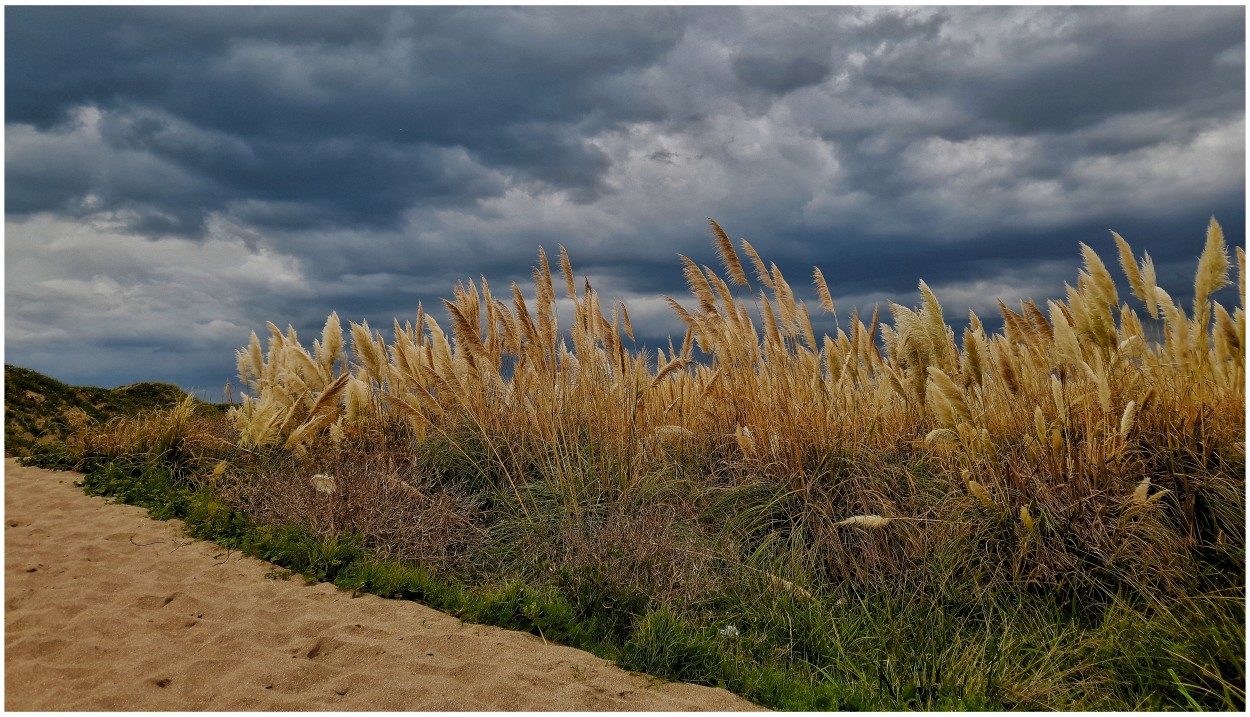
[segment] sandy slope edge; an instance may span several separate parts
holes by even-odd
[[[545,643],[537,636],[469,624],[419,604],[341,592],[330,585],[266,579],[273,566],[184,536],[180,521],[160,522],[147,518],[145,510],[86,496],[73,483],[77,475],[22,467],[5,458],[5,710],[422,710],[743,710],[755,707],[723,690],[667,683],[628,673],[586,652]]]

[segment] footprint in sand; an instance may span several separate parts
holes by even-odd
[[[303,655],[308,659],[313,660],[327,657],[335,652],[348,643],[333,637],[323,637],[316,640],[315,642]]]
[[[159,609],[164,607],[172,602],[183,593],[176,592],[167,596],[145,595],[136,600],[135,605],[141,609]]]

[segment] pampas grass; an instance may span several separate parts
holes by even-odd
[[[774,707],[812,709],[1244,709],[1245,479],[1245,255],[1236,249],[1238,295],[1227,289],[1232,264],[1220,228],[1212,221],[1196,267],[1192,311],[1159,287],[1153,262],[1117,234],[1108,241],[1131,292],[1120,294],[1094,243],[1084,246],[1063,297],[998,305],[1003,327],[995,332],[972,311],[958,335],[947,322],[939,288],[918,280],[919,303],[851,313],[849,323],[809,312],[809,303],[832,314],[835,296],[819,267],[794,287],[744,239],[738,253],[721,225],[708,221],[722,272],[683,256],[677,265],[691,298],[666,298],[685,334],[654,351],[637,349],[627,307],[603,299],[561,246],[555,269],[539,249],[532,294],[490,285],[484,276],[459,282],[434,316],[418,303],[414,319],[393,321],[387,332],[331,314],[311,348],[271,323],[235,355],[246,394],[229,416],[234,433],[190,419],[189,404],[148,416],[80,427],[75,439],[81,452],[131,464],[137,486],[114,466],[100,479],[117,490],[153,494],[170,466],[189,488],[210,491],[263,527],[296,525],[334,544],[344,534],[377,557],[420,565],[495,595],[506,625],[564,626],[635,670],[659,663],[667,675],[726,685]],[[224,521],[199,494],[182,501],[201,520]],[[716,641],[716,631],[728,623],[742,628],[736,640]]]
[[[818,267],[803,295],[744,238],[741,258],[725,229],[708,219],[724,276],[684,255],[678,259],[691,298],[663,297],[685,328],[681,342],[653,352],[632,348],[634,333],[625,304],[604,301],[586,278],[579,289],[570,254],[560,246],[558,262],[573,321],[560,326],[548,256],[540,248],[529,298],[515,284],[497,300],[485,278],[458,285],[444,303],[445,325],[418,305],[416,324],[394,322],[390,338],[363,322],[348,324],[349,347],[334,314],[310,352],[271,323],[267,349],[256,336],[236,354],[247,394],[231,414],[243,448],[290,451],[296,463],[385,442],[409,454],[438,453],[468,490],[492,506],[491,518],[554,564],[575,565],[605,525],[642,525],[629,512],[663,505],[666,536],[701,546],[658,550],[665,564],[646,563],[646,588],[691,598],[718,583],[696,557],[705,555],[729,575],[768,574],[786,595],[818,596],[845,586],[946,590],[948,582],[978,596],[1008,584],[1055,595],[1093,595],[1167,606],[1220,582],[1198,567],[1218,553],[1223,577],[1244,569],[1244,549],[1245,371],[1244,251],[1237,249],[1239,305],[1225,307],[1219,300],[1231,267],[1222,231],[1212,219],[1196,269],[1192,316],[1157,285],[1153,262],[1116,233],[1110,242],[1131,293],[1121,297],[1110,271],[1091,245],[1079,244],[1080,267],[1060,298],[999,305],[1003,329],[991,333],[974,312],[959,335],[947,323],[937,290],[920,280],[918,307],[892,302],[866,320],[855,310],[848,325],[812,319],[809,300],[833,315],[835,298]],[[666,585],[665,569],[685,582]]]
[[[514,284],[511,306],[493,298],[486,280],[460,285],[443,304],[450,318],[451,336],[419,306],[417,326],[395,324],[391,343],[365,322],[349,324],[350,353],[345,353],[337,315],[331,315],[310,354],[294,334],[270,324],[267,352],[256,337],[238,355],[241,376],[250,393],[233,413],[244,445],[308,446],[335,430],[352,433],[391,423],[407,424],[419,439],[454,435],[467,427],[491,443],[502,440],[527,452],[533,437],[593,439],[630,475],[646,471],[642,439],[678,429],[711,451],[713,436],[730,436],[744,460],[765,460],[753,435],[770,435],[765,473],[789,473],[808,483],[803,455],[853,445],[856,451],[898,451],[920,438],[952,480],[971,467],[1016,496],[1083,500],[1082,489],[1105,490],[1116,471],[1106,468],[1112,434],[1128,442],[1208,406],[1215,407],[1219,425],[1207,424],[1208,437],[1234,443],[1244,396],[1244,308],[1230,311],[1211,297],[1228,282],[1229,261],[1220,226],[1212,220],[1197,271],[1192,319],[1156,286],[1149,256],[1138,262],[1125,238],[1112,234],[1121,269],[1149,316],[1161,309],[1165,341],[1151,341],[1131,308],[1121,303],[1109,270],[1091,246],[1079,244],[1083,267],[1065,299],[1047,301],[1048,317],[1030,300],[1016,311],[1000,303],[1005,329],[987,336],[974,313],[958,344],[933,289],[920,281],[922,305],[914,309],[890,302],[891,324],[854,320],[849,329],[819,336],[805,305],[774,263],[768,266],[748,241],[741,244],[762,287],[747,303],[730,294],[729,284],[752,287],[726,231],[712,219],[708,222],[729,283],[684,255],[679,262],[694,301],[690,307],[665,297],[689,331],[680,348],[657,360],[625,348],[632,330],[623,304],[612,307],[610,320],[590,282],[578,293],[570,255],[560,246],[558,265],[574,310],[573,325],[562,331],[557,320],[550,267],[542,250],[533,272],[537,294],[528,300]],[[1041,441],[1073,480],[1041,490],[1054,479],[1035,469],[1022,472],[1010,456]],[[819,268],[812,270],[818,304],[832,313],[834,300]],[[1164,385],[1170,400],[1146,406],[1144,395]],[[511,448],[497,452],[505,463],[521,455]],[[697,363],[689,352],[695,345],[709,358]],[[500,468],[515,475],[520,465]]]

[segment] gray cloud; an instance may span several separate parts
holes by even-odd
[[[538,246],[568,246],[575,264],[610,298],[628,299],[637,329],[654,341],[678,327],[658,296],[684,294],[676,253],[716,265],[703,217],[710,215],[775,259],[797,287],[817,264],[834,287],[840,309],[886,297],[910,302],[922,277],[947,301],[949,319],[994,305],[990,293],[1041,299],[1075,276],[1078,240],[1110,254],[1109,227],[1154,256],[1169,291],[1184,297],[1207,217],[1216,213],[1234,243],[1245,237],[1244,8],[238,8],[13,7],[6,10],[6,341],[10,358],[70,379],[103,383],[140,378],[143,370],[193,385],[217,385],[234,370],[232,350],[268,320],[315,332],[330,310],[381,327],[447,295],[457,279],[482,274],[498,289],[527,284]]]
[[[831,70],[829,65],[814,58],[801,56],[789,58],[781,58],[753,53],[736,56],[732,62],[733,71],[740,81],[748,85],[771,92],[784,93],[803,87],[818,84],[828,77]]]

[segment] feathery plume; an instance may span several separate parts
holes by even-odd
[[[634,341],[635,339],[629,314],[626,306],[622,300],[619,304],[621,312],[623,324],[623,328],[625,333],[631,341]]]
[[[1100,304],[1108,306],[1118,306],[1119,302],[1113,279],[1101,259],[1093,249],[1084,243],[1079,243],[1087,272],[1091,280],[1091,287]]]
[[[706,314],[716,313],[716,303],[715,296],[710,283],[698,265],[686,256],[679,254],[679,258],[683,264],[683,272],[688,287],[699,303],[700,311]]]
[[[1014,395],[1018,395],[1021,390],[1019,378],[1015,365],[1015,361],[1012,350],[1008,348],[1005,341],[996,340],[991,343],[991,353],[993,362],[997,372],[1009,392]]]
[[[733,282],[740,286],[750,286],[738,256],[729,238],[717,222],[708,216],[707,220],[712,229],[723,266]]]
[[[742,245],[753,265],[758,280],[770,289],[776,289],[773,281],[763,261],[752,245],[745,239],[740,239]]]
[[[1110,231],[1117,245],[1121,267],[1125,274],[1134,293],[1148,308],[1152,308],[1154,304],[1150,287],[1148,287],[1136,262],[1130,246],[1116,231]]]
[[[1211,218],[1208,229],[1206,243],[1198,265],[1195,281],[1195,306],[1205,301],[1216,291],[1229,283],[1227,275],[1230,267],[1225,245],[1222,229],[1215,219]]]
[[[873,529],[885,528],[893,519],[871,514],[866,514],[849,517],[834,524],[837,526],[852,526]]]
[[[998,510],[998,506],[992,499],[984,486],[977,481],[972,479],[967,479],[967,485],[970,493],[980,501],[983,506],[991,510]]]
[[[1245,285],[1246,277],[1246,255],[1245,250],[1238,245],[1235,250],[1237,256],[1238,266],[1238,281],[1240,305],[1244,308],[1246,291]]]
[[[819,298],[821,307],[827,312],[836,316],[835,306],[825,280],[823,274],[819,268],[814,267],[813,272],[813,279]]]
[[[317,359],[328,377],[332,374],[333,365],[343,347],[343,336],[340,321],[336,312],[332,312],[324,325],[320,345],[321,350]]]
[[[1053,358],[1059,363],[1076,364],[1083,360],[1080,344],[1073,328],[1057,303],[1051,299],[1048,304],[1053,325],[1053,346],[1055,354]]]
[[[1121,437],[1127,438],[1135,422],[1137,407],[1136,401],[1130,400],[1125,409],[1121,418],[1119,430]]]
[[[964,350],[960,370],[970,385],[982,386],[984,378],[984,339],[980,331],[975,331],[970,327],[965,327],[963,337],[963,344]]]
[[[573,272],[567,251],[563,245],[559,245],[559,261],[562,273],[565,280],[567,292],[570,298],[576,299],[576,292]]]
[[[944,371],[936,367],[929,366],[926,370],[930,380],[939,392],[941,397],[949,406],[954,418],[960,422],[970,423],[972,419],[971,412],[960,390]]]
[[[1022,522],[1025,526],[1026,530],[1033,531],[1035,527],[1034,521],[1028,510],[1027,505],[1022,505],[1020,509],[1019,515]]]
[[[679,371],[694,362],[691,359],[679,357],[672,358],[664,367],[660,369],[655,377],[650,384],[649,388],[654,388],[660,384],[664,379],[673,373]]]
[[[953,430],[946,428],[938,428],[927,433],[924,439],[924,443],[956,443],[959,439],[958,434]]]
[[[688,327],[694,327],[696,323],[692,315],[678,302],[672,297],[665,295],[663,298]]]
[[[1050,324],[1035,303],[1031,299],[1023,303],[1023,307],[1030,323],[1036,332],[1048,341],[1053,340],[1053,331]]]

